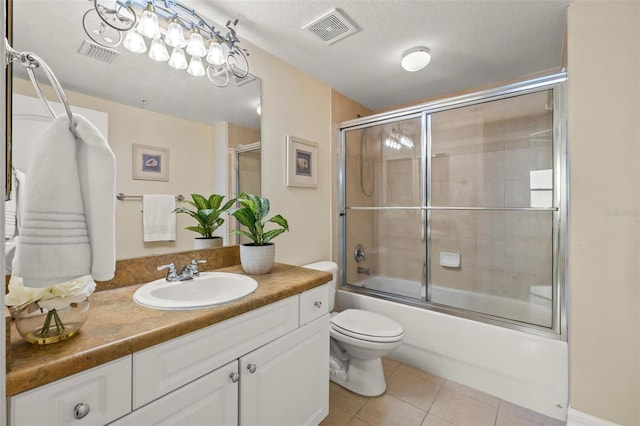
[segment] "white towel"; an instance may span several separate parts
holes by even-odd
[[[10,194],[10,199],[5,202],[5,240],[12,240],[19,232],[21,225],[21,197],[23,197],[25,181],[25,174],[16,169],[12,169],[11,177],[12,181],[12,190]]]
[[[162,241],[175,241],[176,237],[176,214],[172,213],[175,208],[175,196],[164,194],[143,194],[143,242]]]
[[[16,234],[17,218],[17,213],[16,192],[14,186],[12,191],[11,191],[9,199],[5,201],[5,241],[9,241],[13,239]]]
[[[66,115],[59,115],[36,143],[26,171],[27,176],[23,207],[22,230],[16,240],[16,250],[13,266],[13,274],[23,278],[24,285],[30,287],[45,287],[66,282],[84,275],[90,275],[96,280],[109,280],[114,276],[115,267],[115,158],[107,142],[98,129],[82,116],[74,114],[78,138],[74,139],[69,129],[69,121]]]

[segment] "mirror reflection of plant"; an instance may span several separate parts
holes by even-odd
[[[234,203],[236,199],[231,199],[222,205],[225,195],[212,194],[207,198],[199,194],[191,194],[192,201],[187,201],[194,209],[183,207],[176,208],[173,213],[184,213],[190,215],[199,223],[195,226],[189,226],[184,229],[199,233],[205,238],[213,238],[213,234],[224,222],[224,218],[220,217],[221,214],[229,209]]]
[[[241,206],[228,212],[231,215],[242,225],[246,227],[248,231],[240,230],[232,230],[232,234],[246,236],[254,242],[253,245],[260,246],[267,245],[273,239],[289,229],[287,220],[279,214],[275,215],[267,220],[264,220],[269,213],[270,207],[270,203],[268,199],[252,194],[242,193],[236,197]],[[278,225],[281,227],[267,231],[264,230],[265,224],[270,222]]]

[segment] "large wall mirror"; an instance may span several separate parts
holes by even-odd
[[[136,197],[146,193],[189,194],[233,193],[238,174],[234,162],[239,146],[260,144],[260,80],[251,74],[245,79],[232,78],[229,86],[222,88],[213,85],[206,76],[195,77],[182,70],[173,69],[165,62],[155,62],[145,53],[136,55],[120,45],[108,51],[86,43],[89,38],[83,28],[83,16],[93,7],[94,1],[78,0],[14,0],[12,6],[12,43],[16,50],[34,52],[45,60],[60,82],[72,106],[107,114],[107,138],[116,156],[117,166],[116,191]],[[194,233],[182,230],[193,220],[183,215],[178,216],[178,235],[175,242],[142,243],[141,201],[118,201],[116,205],[116,247],[118,259],[191,249]],[[22,168],[26,157],[33,154],[19,129],[25,111],[16,111],[16,96],[36,98],[36,94],[22,65],[14,64],[12,87],[14,111],[11,117],[12,129],[13,164]],[[142,180],[133,176],[133,145],[146,145],[168,150],[170,169],[168,181]],[[216,26],[228,17],[206,17]],[[51,101],[58,101],[53,91],[45,90]],[[46,123],[46,112],[42,107],[38,113]],[[230,238],[224,244],[235,244],[235,238]],[[47,82],[42,74],[41,83]],[[29,129],[37,127],[27,123]]]

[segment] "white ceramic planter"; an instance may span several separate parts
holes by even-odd
[[[262,246],[249,245],[245,244],[240,244],[240,254],[241,264],[244,271],[249,274],[266,274],[270,272],[273,266],[275,257],[275,245],[272,243]]]
[[[194,238],[193,243],[193,249],[205,249],[221,247],[223,246],[223,237],[213,237],[211,238]]]

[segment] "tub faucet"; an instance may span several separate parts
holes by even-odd
[[[358,265],[357,272],[359,274],[365,274],[370,276],[372,272],[372,268],[367,268],[359,266]]]

